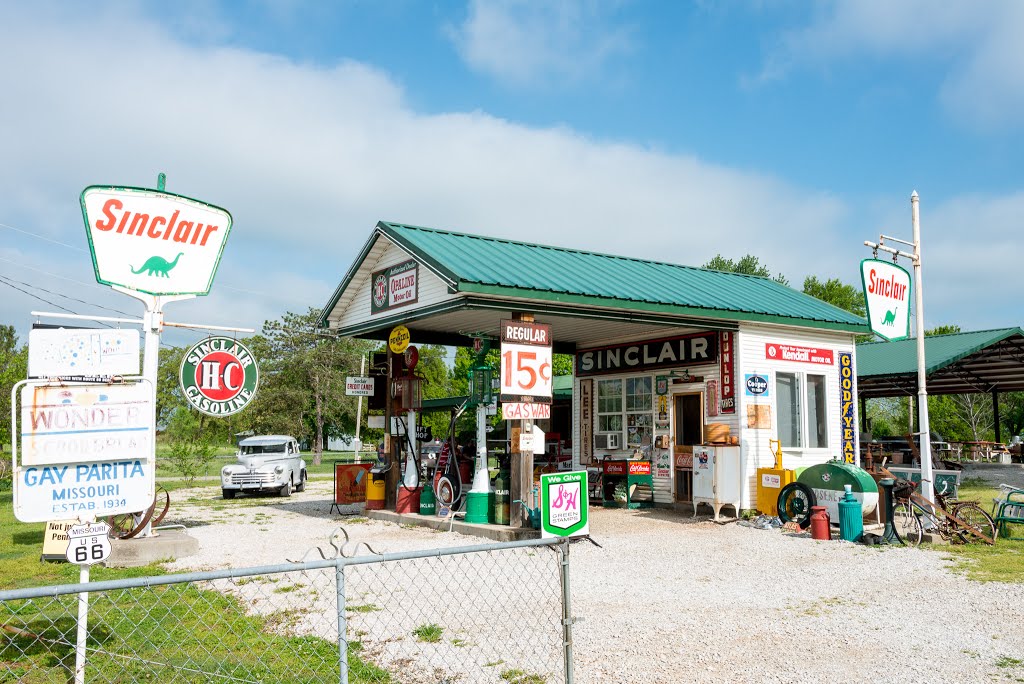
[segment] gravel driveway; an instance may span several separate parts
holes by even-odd
[[[763,531],[667,511],[623,511],[592,508],[591,533],[603,548],[584,543],[574,545],[571,556],[573,614],[582,619],[574,628],[576,680],[582,682],[1024,682],[1024,586],[973,582],[950,570],[943,551],[897,548],[878,549],[838,542],[819,542],[778,530]],[[249,566],[301,559],[313,546],[322,545],[343,519],[329,513],[331,484],[321,481],[288,499],[264,498],[221,502],[218,490],[207,488],[174,493],[176,502],[193,496],[193,503],[174,503],[170,517],[188,524],[201,546],[201,554],[173,563],[176,570]],[[345,525],[354,540],[369,541],[379,552],[477,544],[477,538],[373,521]],[[1001,482],[1020,472],[992,473]]]

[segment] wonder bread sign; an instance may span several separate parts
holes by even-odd
[[[232,224],[232,217],[226,210],[191,198],[156,190],[130,187],[89,186],[82,193],[80,199],[97,281],[154,295],[208,295]]]

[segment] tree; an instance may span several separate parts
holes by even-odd
[[[934,328],[925,330],[925,337],[936,336],[941,335],[954,334],[962,332],[960,326],[953,324],[944,324],[946,325],[941,325]]]
[[[372,347],[371,343],[347,338],[340,338],[318,327],[319,310],[311,308],[304,314],[285,313],[279,321],[266,321],[263,331],[267,347],[270,384],[282,395],[270,401],[278,401],[276,408],[298,422],[300,429],[294,432],[306,437],[312,432],[314,465],[321,463],[327,427],[337,432],[353,432],[355,422],[355,400],[344,395],[345,376],[358,372],[360,357]]]
[[[842,283],[838,278],[832,278],[822,282],[814,275],[805,277],[803,288],[804,293],[858,316],[864,317],[866,313],[863,293],[859,288]]]
[[[748,254],[737,261],[723,257],[720,253],[701,267],[705,269],[765,277],[773,280],[783,285],[788,285],[788,280],[781,272],[772,278],[770,271],[767,266],[761,264],[758,257]]]
[[[16,332],[14,326],[0,325],[0,452],[4,451],[11,442],[10,423],[9,417],[11,412],[11,392],[14,385],[27,377],[27,366],[28,350],[27,345],[19,346]]]

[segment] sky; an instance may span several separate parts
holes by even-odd
[[[158,173],[167,174],[167,190],[227,208],[235,220],[212,291],[208,297],[167,305],[166,320],[260,329],[266,320],[325,304],[379,219],[698,266],[719,254],[735,260],[750,252],[799,289],[808,274],[860,285],[858,263],[871,253],[862,243],[884,234],[911,239],[910,193],[920,193],[925,323],[974,330],[1022,325],[1020,220],[1024,213],[1024,2],[927,2],[767,0],[704,2],[566,0],[422,1],[184,0],[177,2],[0,2],[0,294],[0,319],[26,335],[34,310],[137,317],[142,304],[95,282],[78,196],[87,185],[102,184],[155,187]],[[165,344],[194,343],[202,333],[169,329]]]

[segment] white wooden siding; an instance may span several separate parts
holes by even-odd
[[[348,308],[339,315],[338,327],[348,327],[360,324],[375,318],[384,318],[404,313],[411,313],[417,310],[458,298],[460,294],[448,292],[447,284],[427,269],[421,261],[418,270],[418,301],[414,304],[393,308],[371,316],[371,277],[372,273],[398,264],[411,258],[406,252],[381,236],[381,240],[387,241],[387,246],[380,258],[375,261],[368,259],[361,264],[360,269],[348,286],[347,290],[355,292]]]
[[[770,450],[769,439],[778,439],[775,372],[797,372],[824,375],[826,379],[826,414],[829,447],[825,449],[807,449],[785,448],[783,452],[783,467],[789,469],[812,466],[841,456],[841,419],[839,366],[835,354],[839,352],[855,353],[854,336],[850,333],[834,332],[757,324],[742,324],[738,333],[736,374],[737,418],[741,418],[741,456],[745,485],[742,489],[741,508],[756,508],[756,469],[774,467],[774,456]],[[767,359],[765,351],[766,343],[773,343],[833,350],[833,365],[826,365]],[[771,405],[771,429],[746,428],[746,406],[752,402]],[[745,373],[765,373],[769,379],[769,399],[756,402],[754,397],[746,397],[744,383]],[[855,402],[855,416],[858,409]]]

